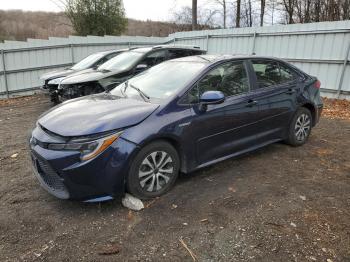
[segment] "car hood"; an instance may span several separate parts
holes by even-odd
[[[74,70],[73,70],[69,68],[68,69],[58,70],[46,73],[41,76],[40,79],[45,81],[47,80],[51,80],[56,78],[65,77],[72,74],[78,72]]]
[[[89,82],[93,81],[97,81],[110,76],[118,74],[124,72],[124,70],[105,71],[101,70],[93,69],[89,69],[71,75],[63,80],[60,84],[67,84],[65,85],[73,84]]]
[[[128,98],[123,98],[104,93],[103,94],[93,95],[71,100],[53,108],[44,114],[38,121],[40,125],[52,132],[62,136],[70,137],[91,135],[118,129],[138,124],[146,118],[159,107],[159,105]]]

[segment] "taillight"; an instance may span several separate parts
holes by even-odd
[[[321,83],[318,79],[314,84],[314,87],[318,89],[321,87]]]

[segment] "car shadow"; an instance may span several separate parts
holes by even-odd
[[[251,158],[257,158],[264,154],[270,154],[278,152],[276,151],[287,149],[289,146],[282,142],[278,142],[280,143],[275,143],[243,154],[238,156],[233,157],[217,163],[197,170],[187,174],[183,173],[180,173],[179,177],[176,184],[181,184],[198,177],[209,177],[213,175],[213,173],[217,173],[219,171],[224,171],[233,168],[237,163],[248,164]]]
[[[168,193],[158,199],[159,200],[172,202],[178,198],[183,197],[177,195],[181,187],[185,187],[185,190],[190,187],[191,194],[200,196],[202,193],[202,188],[194,186],[204,179],[208,181],[215,180],[216,182],[216,186],[226,186],[228,181],[239,177],[243,177],[249,174],[242,174],[242,172],[228,172],[238,166],[241,171],[247,168],[251,161],[258,158],[262,155],[269,154],[271,155],[282,150],[287,150],[289,147],[282,143],[277,143],[264,147],[223,161],[187,174],[181,173],[180,174],[174,188],[169,191]],[[89,203],[71,200],[59,200],[51,196],[47,201],[51,206],[52,208],[73,216],[77,215],[93,213],[100,213],[106,215],[118,212],[124,213],[128,210],[121,205],[121,198],[103,202]],[[156,200],[143,201],[146,207]],[[229,173],[229,175],[222,176],[222,173]]]

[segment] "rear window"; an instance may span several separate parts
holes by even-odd
[[[184,49],[170,49],[168,50],[169,54],[169,59],[174,59],[188,56],[199,55],[204,53],[206,53],[200,50]]]

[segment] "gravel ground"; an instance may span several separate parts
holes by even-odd
[[[326,115],[313,131],[308,143],[302,147],[293,148],[283,144],[276,144],[235,159],[228,160],[189,175],[182,175],[173,190],[162,197],[145,203],[147,208],[140,212],[128,211],[117,201],[99,204],[86,204],[78,202],[57,200],[41,189],[32,173],[26,142],[27,137],[39,115],[50,107],[46,97],[35,96],[0,102],[0,261],[203,261],[350,261],[350,119],[342,119],[348,112],[335,113],[326,107]],[[346,104],[339,110],[349,110],[348,102],[340,102]]]

